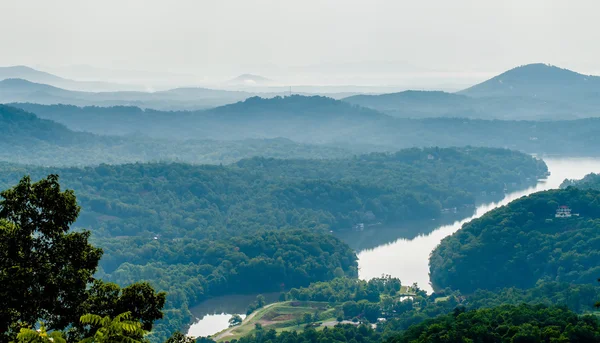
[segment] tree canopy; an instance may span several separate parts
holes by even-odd
[[[83,310],[94,314],[103,309],[109,311],[134,310],[131,319],[150,329],[154,320],[161,318],[165,293],[156,294],[148,284],[134,284],[122,290],[117,286],[103,284],[93,277],[103,252],[88,243],[90,232],[71,232],[70,227],[76,219],[80,211],[73,190],[62,191],[56,174],[33,183],[29,177],[25,177],[14,187],[0,193],[0,293],[3,303],[0,309],[0,341],[5,342],[16,336],[22,328],[32,327],[42,320],[50,330],[68,330],[69,337],[83,338],[87,330],[78,325]],[[101,287],[110,288],[110,292],[96,292]],[[87,287],[94,282],[97,287]]]
[[[508,205],[494,210],[466,224],[454,234],[444,239],[432,253],[430,261],[431,282],[436,290],[448,287],[470,293],[478,289],[493,289],[508,287],[529,288],[535,286],[538,281],[554,281],[593,284],[600,273],[600,239],[597,234],[600,227],[600,192],[593,190],[582,190],[572,187],[562,190],[554,190],[537,193],[514,201]],[[566,206],[572,213],[572,217],[556,217],[558,206]]]

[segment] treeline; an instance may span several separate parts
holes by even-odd
[[[436,342],[496,342],[500,343],[527,342],[597,342],[600,338],[600,323],[597,317],[591,315],[580,316],[564,308],[539,305],[534,306],[522,304],[518,306],[506,305],[492,308],[467,311],[458,307],[452,312],[410,327],[407,331],[400,332],[387,330],[387,326],[378,324],[376,330],[366,325],[339,325],[332,328],[327,327],[320,330],[308,328],[299,333],[295,331],[277,333],[274,329],[266,330],[260,327],[251,334],[238,340],[233,340],[232,343],[277,342],[293,343],[310,342],[379,342],[386,341],[391,343]]]
[[[600,174],[590,173],[580,180],[566,179],[563,182],[560,186],[561,190],[572,186],[583,189],[591,189],[600,190]]]
[[[524,289],[513,287],[498,289],[494,291],[478,290],[470,294],[463,294],[459,291],[449,289],[439,290],[429,296],[415,284],[399,292],[400,280],[388,276],[367,281],[343,278],[338,278],[325,282],[318,282],[306,287],[290,290],[282,299],[297,301],[326,301],[334,308],[339,320],[349,320],[362,323],[378,323],[378,331],[392,334],[405,331],[411,326],[450,312],[459,307],[471,310],[482,308],[490,308],[507,304],[512,305],[527,304],[531,305],[562,306],[578,313],[588,313],[594,310],[594,305],[600,297],[600,288],[595,284],[574,284],[554,282],[540,282],[532,288]],[[384,318],[386,322],[378,322],[378,318]]]
[[[81,169],[71,168],[42,168],[8,165],[0,165],[0,186],[8,187],[26,173],[38,178],[50,173],[61,174],[63,184],[77,192],[83,211],[76,225],[92,229],[95,237],[136,236],[167,238],[171,239],[187,237],[201,239],[258,230],[290,227],[335,230],[349,229],[358,224],[392,223],[399,221],[437,217],[444,207],[473,206],[481,191],[496,192],[498,198],[505,190],[531,185],[547,171],[546,164],[527,155],[502,149],[482,149],[478,148],[444,149],[406,149],[394,154],[371,154],[348,159],[320,160],[284,160],[257,158],[243,161],[231,166],[195,166],[179,164],[149,164],[103,165]]]
[[[289,292],[285,294],[285,299],[290,300],[313,301],[325,301],[333,303],[340,302],[366,300],[372,302],[379,302],[382,296],[397,296],[401,289],[402,285],[399,279],[388,276],[376,278],[366,281],[353,278],[337,278],[331,281],[310,283],[310,286],[298,289],[292,288]]]
[[[554,307],[523,305],[517,306],[505,305],[489,309],[482,309],[470,311],[463,311],[459,308],[452,313],[425,322],[411,327],[404,333],[389,340],[390,343],[461,342],[497,342],[501,343],[524,342],[598,342],[600,338],[600,322],[594,315],[580,316],[564,308]]]
[[[600,238],[598,234],[600,227],[600,192],[593,190],[582,190],[573,187],[563,190],[553,190],[534,194],[514,201],[508,205],[494,210],[481,217],[466,224],[454,234],[444,239],[432,253],[430,261],[431,282],[435,289],[442,289],[448,287],[468,293],[481,289],[491,290],[507,287],[531,288],[541,281],[552,281],[587,284],[593,283],[600,274]],[[573,216],[565,218],[555,218],[559,206],[568,206]]]

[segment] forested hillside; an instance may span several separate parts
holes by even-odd
[[[156,150],[171,158],[183,155],[188,162],[192,159],[184,153],[193,149],[193,145],[175,143],[182,140],[201,140],[236,141],[251,138],[286,138],[300,143],[342,147],[355,153],[378,151],[395,151],[402,148],[435,146],[446,147],[471,145],[478,146],[508,148],[529,153],[586,156],[598,156],[600,144],[597,138],[600,130],[600,118],[572,120],[538,121],[512,120],[490,120],[455,118],[436,118],[416,119],[394,118],[371,109],[367,109],[332,99],[320,97],[291,96],[271,99],[251,98],[246,101],[205,111],[187,112],[163,112],[148,110],[143,111],[135,107],[85,108],[15,104],[37,114],[41,117],[54,120],[72,129],[88,131],[92,133],[118,135],[128,134],[137,136],[135,154],[153,156]],[[166,150],[164,146],[149,143],[139,136],[171,140],[177,149]],[[498,99],[499,105],[506,106],[506,112],[512,112],[511,106],[522,108],[521,104],[509,105]],[[114,152],[114,156],[126,155]]]
[[[587,175],[583,178],[579,180],[573,180],[567,179],[561,184],[560,188],[567,188],[571,186],[576,187],[582,189],[591,189],[600,190],[600,174],[591,173]]]
[[[428,118],[461,118],[495,120],[567,120],[600,116],[596,108],[584,102],[571,101],[559,102],[560,98],[544,99],[533,97],[514,95],[482,97],[473,97],[462,94],[448,93],[437,91],[405,91],[405,92],[375,95],[357,95],[343,99],[345,102],[374,109],[394,117],[419,119]]]
[[[51,173],[59,174],[66,186],[75,190],[79,196],[83,211],[76,225],[89,228],[100,236],[153,236],[159,234],[169,238],[187,237],[204,238],[231,232],[245,232],[263,228],[293,227],[335,230],[351,229],[356,224],[391,223],[404,220],[438,217],[442,208],[472,206],[480,192],[496,192],[498,197],[507,189],[533,184],[548,171],[544,163],[524,154],[498,149],[467,148],[463,149],[411,149],[392,154],[371,154],[349,159],[329,160],[282,160],[257,158],[243,161],[231,166],[195,166],[179,164],[132,164],[115,166],[105,165],[80,169],[41,168],[12,165],[1,165],[0,187],[9,187],[26,173],[38,178]]]
[[[430,264],[431,282],[435,289],[442,289],[448,287],[468,293],[481,289],[491,290],[507,287],[530,288],[542,281],[554,281],[593,284],[600,274],[600,238],[598,234],[600,227],[600,192],[593,190],[582,190],[575,188],[569,188],[565,190],[554,190],[537,193],[517,200],[508,205],[491,211],[482,217],[464,225],[459,231],[443,240],[431,255]],[[560,206],[566,206],[570,212],[569,217],[556,217]]]
[[[32,114],[13,107],[0,105],[0,125],[3,129],[3,133],[0,137],[0,161],[38,165],[73,166],[138,162],[176,161],[199,164],[212,164],[231,163],[241,159],[256,156],[287,158],[328,158],[347,157],[353,154],[346,149],[337,147],[300,144],[283,138],[269,139],[245,139],[237,141],[221,141],[200,139],[183,141],[179,140],[173,141],[137,136],[100,136],[84,132],[75,132],[53,121],[41,119]],[[121,125],[115,121],[116,126]]]
[[[310,282],[328,280],[338,276],[357,277],[356,257],[349,247],[329,234],[326,230],[349,230],[358,224],[368,225],[439,216],[443,207],[472,206],[479,192],[498,192],[498,196],[507,188],[531,185],[548,171],[544,163],[527,155],[502,149],[465,148],[443,149],[406,149],[394,154],[372,154],[345,159],[319,160],[283,160],[260,158],[244,160],[229,166],[196,166],[181,164],[134,164],[80,168],[45,168],[6,164],[0,165],[0,187],[10,187],[26,173],[37,179],[52,173],[59,174],[65,187],[73,188],[83,209],[75,227],[91,229],[93,242],[105,250],[98,276],[125,285],[138,280],[150,281],[158,290],[168,291],[164,321],[159,322],[152,333],[164,338],[177,329],[184,328],[193,320],[188,308],[212,296],[236,293],[276,291],[286,287],[307,286]],[[267,229],[287,229],[272,232]]]

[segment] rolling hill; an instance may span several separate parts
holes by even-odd
[[[0,67],[0,80],[11,79],[23,79],[31,82],[45,84],[70,90],[81,91],[100,92],[98,91],[130,90],[141,90],[141,87],[133,85],[94,81],[83,81],[64,78],[53,74],[38,70],[25,66],[9,66],[7,67]]]
[[[55,104],[66,104],[80,106],[134,106],[165,110],[192,110],[205,109],[241,101],[257,94],[240,91],[216,90],[197,87],[185,88],[178,88],[165,91],[151,92],[129,91],[103,92],[92,92],[74,91],[51,86],[47,84],[32,82],[24,79],[12,78],[0,81],[0,103],[10,103],[25,102],[50,105]],[[264,97],[272,97],[283,93],[260,93]]]
[[[198,164],[223,164],[232,163],[244,158],[259,156],[283,158],[335,158],[351,156],[351,152],[343,148],[300,144],[284,138],[266,139],[241,139],[234,141],[227,141],[200,139],[181,141],[169,141],[161,139],[135,136],[103,136],[85,132],[75,132],[63,125],[50,120],[42,119],[31,113],[10,106],[0,105],[0,126],[2,130],[0,137],[0,161],[39,165],[67,166],[76,165],[87,165],[160,161],[174,161]]]
[[[545,99],[563,101],[571,99],[574,100],[583,100],[593,96],[600,94],[600,76],[585,75],[569,70],[546,64],[538,63],[520,66],[505,72],[491,79],[459,92],[461,94],[476,97],[505,97],[510,96],[540,98]]]
[[[575,119],[600,116],[600,77],[583,75],[569,70],[543,64],[532,64],[512,69],[489,80],[454,94],[442,92],[410,91],[378,95],[359,95],[342,99],[350,103],[375,109],[395,117],[408,118],[452,117],[479,119],[523,120],[556,120]]]

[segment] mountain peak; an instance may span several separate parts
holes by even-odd
[[[494,77],[488,80],[464,90],[458,93],[470,96],[477,97],[513,96],[528,97],[545,97],[552,98],[563,92],[574,93],[578,92],[582,93],[597,92],[600,88],[600,77],[585,75],[549,64],[541,63],[535,63],[516,67]]]
[[[264,85],[269,84],[273,82],[273,80],[267,78],[259,75],[251,74],[243,74],[227,82],[230,84],[245,85]]]

